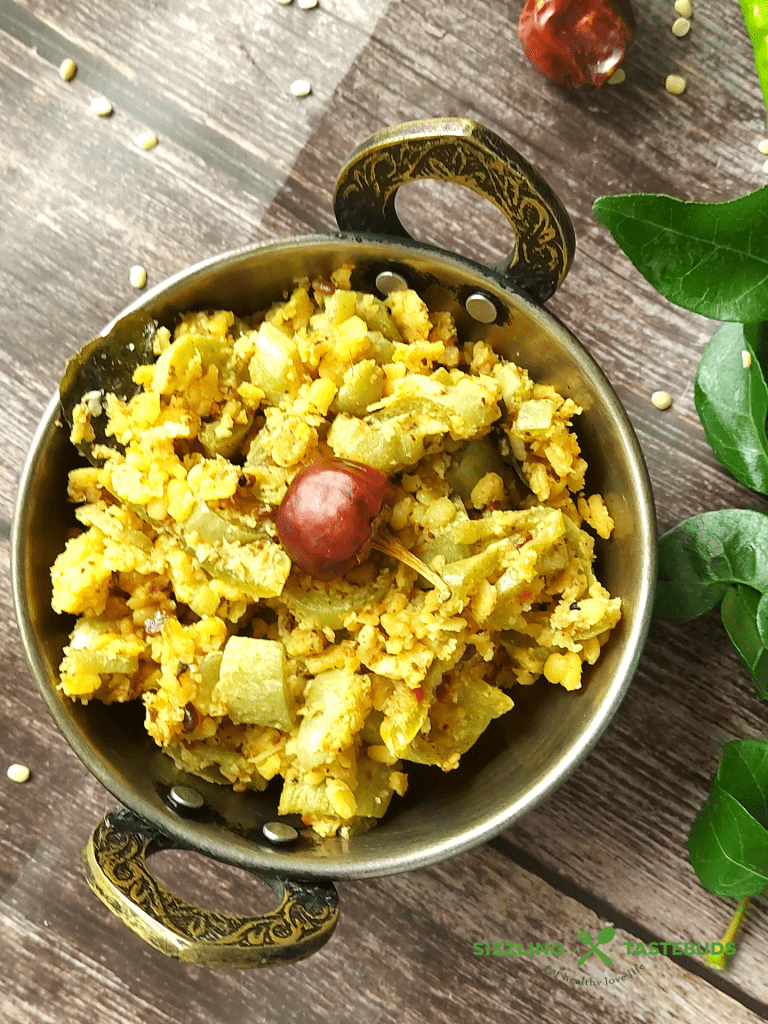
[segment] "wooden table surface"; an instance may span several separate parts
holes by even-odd
[[[705,201],[739,196],[767,182],[757,144],[764,133],[765,110],[739,6],[722,0],[696,5],[691,33],[680,40],[669,31],[675,16],[668,0],[637,0],[638,34],[623,84],[590,93],[564,92],[538,75],[523,54],[516,30],[521,0],[321,0],[313,10],[269,0],[132,0],[0,0],[0,390],[0,482],[2,685],[0,692],[0,1019],[7,1024],[207,1024],[273,1022],[614,1021],[745,1022],[768,1018],[768,918],[764,902],[754,902],[730,971],[713,973],[695,956],[622,956],[611,971],[576,969],[575,958],[473,956],[475,941],[554,941],[613,923],[619,942],[718,940],[734,906],[703,891],[686,859],[686,837],[726,738],[761,734],[766,714],[715,613],[681,628],[654,622],[638,673],[619,711],[592,755],[553,796],[497,839],[458,857],[409,874],[339,883],[342,911],[337,933],[319,953],[291,967],[259,971],[207,970],[174,962],[144,944],[91,895],[80,868],[80,852],[92,828],[115,801],[84,768],[52,723],[32,681],[15,625],[10,585],[9,540],[18,476],[38,420],[70,354],[134,297],[128,273],[134,263],[147,267],[150,285],[207,256],[256,241],[334,229],[331,196],[337,172],[354,146],[381,127],[436,114],[470,116],[502,135],[547,177],[573,217],[579,251],[569,277],[549,303],[599,361],[629,412],[649,465],[661,531],[690,514],[721,507],[765,507],[715,463],[693,405],[693,376],[703,348],[717,325],[668,304],[638,275],[590,213],[597,195],[650,190]],[[488,262],[504,253],[509,241],[493,210],[462,190],[413,185],[403,214],[416,237]],[[156,870],[183,895],[231,912],[254,912],[269,902],[250,877],[197,856],[158,855]],[[666,94],[663,80],[670,71],[685,74],[689,87],[680,98]],[[10,762],[27,763],[33,776],[22,786],[4,776]],[[109,97],[115,112],[102,120],[88,108],[99,95]],[[156,132],[160,145],[145,153],[134,140],[144,129]],[[674,405],[661,412],[649,400],[655,389],[669,390]],[[57,70],[66,56],[78,63],[76,78],[64,82]],[[311,95],[296,99],[289,88],[296,78],[311,82]]]

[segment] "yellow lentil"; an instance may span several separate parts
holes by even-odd
[[[77,64],[70,58],[66,58],[61,64],[59,68],[59,74],[62,79],[66,81],[73,79],[77,71]]]
[[[147,273],[144,267],[137,265],[131,267],[129,276],[130,284],[137,289],[141,289],[145,287],[147,282]]]
[[[153,132],[147,131],[136,137],[136,145],[143,150],[149,150],[158,145],[158,138]]]
[[[29,768],[24,765],[15,763],[9,766],[6,773],[7,777],[12,781],[19,784],[27,782],[29,780],[31,773]]]
[[[104,97],[94,97],[90,105],[91,112],[101,117],[107,117],[111,115],[113,111],[113,108],[110,102]]]
[[[687,84],[686,79],[679,75],[671,74],[666,77],[665,84],[666,91],[672,95],[680,95],[685,91]]]
[[[684,17],[679,17],[672,23],[672,32],[676,37],[681,38],[687,35],[690,30],[691,24],[690,20]]]

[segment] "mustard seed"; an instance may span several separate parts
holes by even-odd
[[[607,81],[607,85],[616,85],[620,84],[624,82],[626,78],[625,72],[623,68],[618,68],[614,73]]]
[[[752,362],[752,358],[751,353],[747,350],[742,350],[741,357],[742,355],[742,364],[743,368],[747,368],[751,367]]]
[[[674,7],[675,12],[683,18],[690,19],[693,13],[693,9],[690,0],[675,0]]]
[[[297,97],[307,97],[311,92],[311,85],[308,81],[302,80],[296,80],[290,85],[290,90],[293,95]]]
[[[656,391],[651,395],[651,402],[657,409],[664,410],[670,407],[672,403],[672,397],[665,391],[662,390]]]

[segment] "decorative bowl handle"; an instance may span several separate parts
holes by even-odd
[[[543,177],[521,155],[496,134],[473,121],[461,118],[437,118],[410,122],[378,132],[359,146],[340,172],[333,200],[339,229],[410,238],[395,210],[395,196],[402,184],[421,179],[435,179],[461,184],[489,200],[503,212],[515,231],[516,244],[512,253],[495,267],[504,280],[521,288],[537,301],[544,302],[556,291],[568,272],[574,256],[575,241],[572,223],[565,207]]]
[[[261,917],[228,916],[187,903],[165,888],[149,871],[146,858],[160,850],[184,848],[131,810],[119,809],[109,813],[95,829],[82,855],[88,884],[110,910],[150,945],[172,958],[206,967],[255,968],[290,964],[314,953],[330,938],[338,920],[338,894],[331,881],[290,879],[252,871],[282,899],[279,907]]]

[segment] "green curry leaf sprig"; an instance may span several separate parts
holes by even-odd
[[[768,496],[768,185],[738,199],[723,203],[685,202],[666,195],[632,194],[598,198],[593,211],[642,275],[670,301],[692,312],[725,322],[706,346],[695,379],[695,405],[713,452],[739,483]],[[728,637],[749,669],[758,699],[768,699],[768,512],[726,508],[694,516],[669,530],[659,541],[659,574],[654,615],[681,623],[719,606]],[[737,910],[723,938],[724,945],[733,941],[750,899],[768,889],[768,739],[740,739],[726,743],[706,801],[691,826],[687,848],[691,864],[707,892],[738,899]],[[739,0],[754,47],[755,64],[768,107],[768,0]],[[706,963],[717,970],[728,966],[722,955],[710,955]]]
[[[666,195],[640,193],[599,197],[592,206],[595,217],[608,228],[621,249],[655,289],[676,305],[715,320],[754,323],[768,319],[768,185],[738,199],[719,203],[686,202]]]
[[[768,886],[768,741],[761,739],[732,740],[725,745],[717,771],[712,780],[709,795],[691,829],[688,844],[690,856],[702,884],[710,892],[742,899],[762,893]]]
[[[712,778],[708,796],[691,827],[688,842],[689,858],[700,881],[706,890],[717,895],[735,897],[738,901],[736,911],[723,937],[722,944],[725,949],[733,941],[744,917],[750,898],[764,892],[768,886],[768,742],[764,739],[737,739],[726,744],[717,770]],[[712,953],[707,956],[707,964],[714,969],[723,970],[727,965],[725,955]]]
[[[716,456],[739,482],[760,493],[768,495],[768,438],[766,434],[766,419],[768,415],[768,386],[764,369],[768,364],[768,323],[756,324],[725,323],[705,347],[696,375],[694,392],[695,404],[707,438]]]
[[[761,699],[768,699],[768,514],[761,511],[744,509],[726,509],[698,514],[678,524],[659,539],[659,573],[654,610],[655,616],[673,622],[686,622],[721,604],[721,616],[728,635],[751,672],[757,695]]]

